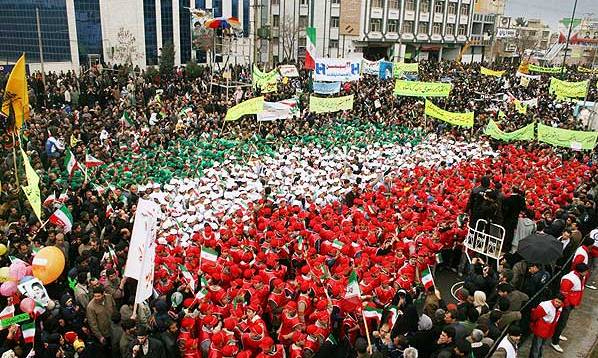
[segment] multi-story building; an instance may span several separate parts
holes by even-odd
[[[516,58],[525,58],[528,60],[543,60],[548,53],[552,44],[551,39],[551,32],[549,26],[545,24],[539,19],[532,19],[526,20],[522,18],[518,18],[515,20],[509,18],[509,27],[505,30],[513,31],[513,36],[502,38],[496,43],[497,52],[497,56],[505,60],[513,61]]]
[[[206,9],[216,17],[238,17],[245,35],[249,35],[250,19],[250,0],[47,0],[3,0],[0,15],[0,64],[14,63],[23,51],[27,54],[27,60],[32,70],[39,69],[40,56],[36,18],[36,8],[39,12],[40,34],[46,71],[73,69],[78,71],[80,67],[98,61],[106,63],[130,63],[143,67],[157,64],[161,48],[167,43],[172,43],[174,47],[176,65],[183,64],[196,57],[202,59],[202,52],[192,50],[191,39],[191,9]],[[224,44],[240,53],[245,52],[249,57],[248,41],[236,41]]]
[[[474,7],[473,20],[471,34],[468,44],[468,50],[462,55],[462,62],[476,62],[491,61],[495,40],[496,31],[498,23],[498,19],[504,14],[506,0],[476,0]]]

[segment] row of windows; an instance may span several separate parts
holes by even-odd
[[[370,19],[370,32],[382,32],[382,23],[381,19]],[[414,33],[415,23],[414,21],[404,21],[401,31],[403,33]],[[392,33],[397,33],[399,26],[399,20],[388,20],[387,25],[387,32]],[[418,29],[418,34],[428,34],[429,26],[429,22],[419,22]],[[432,26],[432,34],[442,34],[442,24],[440,23],[434,22]],[[455,35],[455,24],[446,24],[445,30],[445,34],[450,35]],[[457,29],[457,35],[467,35],[467,24],[460,24]]]
[[[430,11],[431,0],[421,0],[420,3],[420,12],[427,13]],[[405,10],[410,11],[416,11],[416,0],[405,0]],[[434,10],[436,13],[440,13],[444,12],[445,5],[445,1],[436,1],[434,5]],[[400,7],[400,0],[388,0],[388,5],[389,9],[394,10],[398,10]],[[449,14],[456,15],[457,13],[457,4],[453,2],[449,2],[447,11]],[[462,4],[459,12],[463,15],[468,15],[470,9],[468,4]],[[372,7],[377,8],[381,8],[385,5],[383,0],[372,0]]]

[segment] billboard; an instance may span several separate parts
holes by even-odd
[[[569,37],[569,44],[592,45],[598,45],[598,19],[578,19],[564,18],[559,21],[559,42],[563,43],[567,42],[567,37],[569,33],[569,28],[571,25],[571,33]]]
[[[358,36],[360,32],[361,6],[361,0],[341,0],[340,8],[339,31],[340,35]]]
[[[205,21],[211,17],[209,13],[203,10],[193,9],[191,11],[191,23],[192,29],[191,33],[192,39],[192,50],[200,50],[207,51],[213,48],[214,44],[214,39],[213,37],[214,31],[206,28],[204,26]]]

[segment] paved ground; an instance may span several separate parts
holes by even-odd
[[[568,323],[563,335],[568,338],[568,341],[560,342],[561,347],[564,349],[564,353],[558,353],[548,345],[545,346],[543,357],[548,358],[565,358],[597,356],[595,351],[593,355],[592,353],[598,340],[598,291],[586,289],[584,295],[582,305],[571,313]],[[524,343],[520,350],[519,357],[528,357],[531,339],[527,339]],[[598,281],[598,270],[594,270],[590,281]]]
[[[545,346],[543,358],[578,358],[587,357],[598,358],[598,291],[586,289],[582,305],[571,313],[568,323],[563,335],[567,337],[568,341],[559,343],[564,350],[564,353],[559,353],[554,350],[548,345]],[[455,273],[448,271],[441,271],[435,277],[435,281],[444,298],[447,303],[456,302],[450,295],[450,290],[453,285],[462,280]],[[521,357],[528,357],[531,343],[531,338],[527,338],[523,343],[518,356]],[[598,283],[598,269],[595,269],[590,280]]]

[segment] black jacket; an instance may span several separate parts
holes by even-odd
[[[147,355],[143,353],[143,348],[142,350],[141,346],[136,356],[133,355],[133,348],[137,345],[139,345],[139,341],[136,339],[133,340],[129,346],[129,352],[128,357],[145,358],[167,358],[164,347],[161,341],[148,336],[149,344]]]

